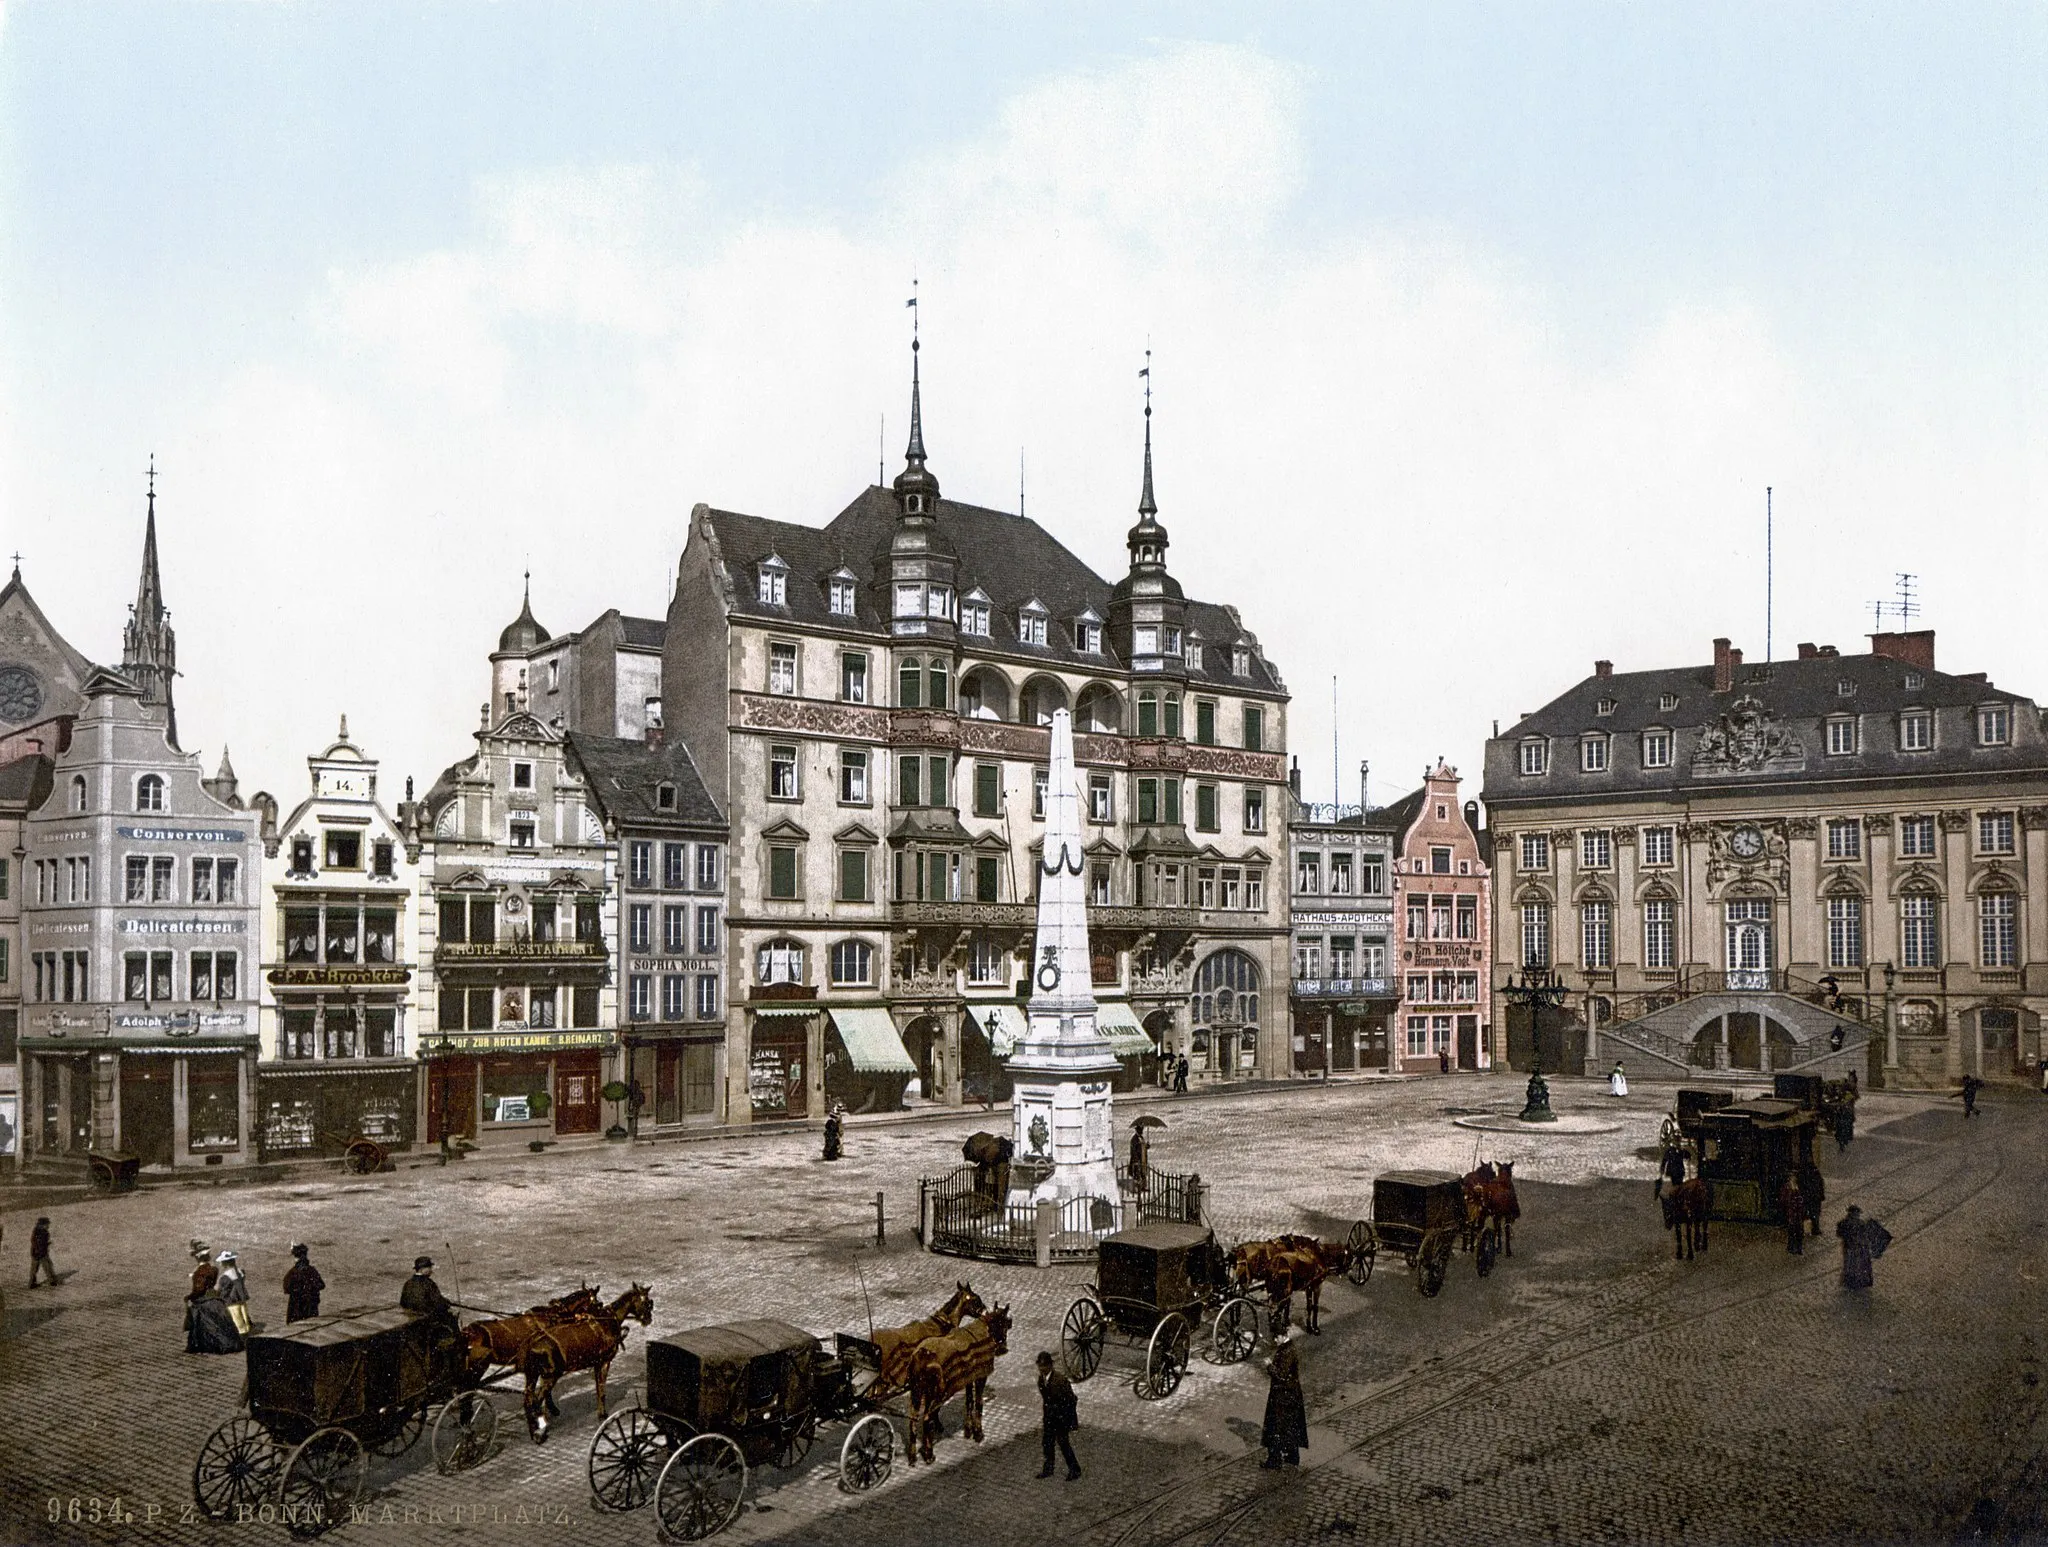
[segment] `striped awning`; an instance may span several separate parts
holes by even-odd
[[[807,1018],[817,1013],[821,1007],[814,1001],[786,1002],[751,1005],[747,1007],[757,1020],[782,1018],[793,1019]]]
[[[906,1051],[889,1012],[885,1008],[833,1006],[829,1013],[854,1067],[866,1073],[885,1073],[916,1074],[916,1068]]]
[[[970,1003],[966,1012],[988,1042],[993,1056],[1007,1058],[1028,1033],[1028,1020],[1022,1009],[1012,1001]],[[996,1018],[994,1028],[989,1024],[992,1015]]]
[[[1156,1045],[1126,1002],[1102,1002],[1097,1006],[1097,1030],[1110,1044],[1119,1058],[1138,1057],[1156,1051]]]

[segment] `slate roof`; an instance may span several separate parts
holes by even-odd
[[[27,811],[39,808],[50,793],[53,781],[54,760],[45,754],[31,754],[0,765],[0,807]]]
[[[900,508],[892,491],[871,485],[823,529],[715,509],[708,513],[733,585],[733,613],[752,619],[851,631],[888,639],[889,549]],[[975,653],[1042,659],[1073,670],[1126,669],[1106,634],[1101,653],[1080,652],[1073,644],[1072,621],[1087,609],[1106,620],[1113,588],[1035,521],[1027,517],[940,498],[934,512],[940,543],[957,556],[957,589],[962,598],[978,588],[991,599],[991,636],[961,636]],[[1184,624],[1205,645],[1203,667],[1190,680],[1279,695],[1286,691],[1277,671],[1258,653],[1253,637],[1227,605],[1189,601]],[[755,568],[773,553],[790,567],[785,607],[759,601]],[[1019,611],[1034,599],[1049,613],[1047,646],[1024,645],[1015,636]],[[829,612],[830,576],[845,569],[858,581],[857,614],[850,618]],[[1239,678],[1230,671],[1229,647],[1241,640],[1254,646],[1250,676]]]
[[[1383,809],[1385,819],[1394,830],[1396,848],[1404,844],[1409,831],[1418,817],[1428,795],[1427,785],[1415,789]]]
[[[655,747],[639,741],[572,732],[565,738],[570,752],[587,777],[589,791],[606,813],[623,828],[726,828],[725,819],[707,792],[684,742],[671,736]],[[666,781],[676,788],[675,810],[662,810],[657,803],[657,787]]]
[[[653,619],[621,615],[622,638],[626,645],[659,650],[664,647],[666,635],[666,623],[664,619]]]
[[[1487,743],[1484,797],[1488,805],[1731,787],[1782,780],[1884,779],[2048,769],[2041,714],[2031,698],[1992,686],[1981,674],[1962,676],[1927,669],[1883,655],[1829,655],[1735,666],[1731,691],[1716,694],[1712,665],[1588,677]],[[1745,699],[1753,700],[1800,745],[1800,753],[1751,772],[1693,769],[1703,732],[1718,726]],[[2010,707],[2010,741],[2005,746],[1977,746],[1976,709],[2001,704]],[[1934,747],[1908,752],[1900,746],[1900,713],[1920,708],[1933,713]],[[1587,732],[1612,736],[1608,770],[1581,773],[1576,745]],[[1641,732],[1665,727],[1674,733],[1670,767],[1644,768]],[[1843,715],[1858,721],[1857,750],[1843,755],[1827,753],[1826,722]],[[1519,774],[1518,744],[1539,735],[1553,744],[1545,774]]]

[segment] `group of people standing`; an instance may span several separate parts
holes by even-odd
[[[1185,1052],[1177,1055],[1162,1053],[1158,1061],[1158,1083],[1161,1089],[1171,1090],[1176,1093],[1187,1093],[1189,1086],[1190,1064]]]
[[[254,1328],[249,1309],[250,1297],[246,1275],[234,1250],[222,1250],[215,1256],[205,1242],[195,1239],[189,1243],[194,1265],[186,1298],[186,1352],[228,1354],[241,1351]],[[325,1281],[310,1261],[309,1248],[301,1242],[292,1246],[293,1265],[283,1278],[287,1323],[317,1317]]]

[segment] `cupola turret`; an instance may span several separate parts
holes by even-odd
[[[1128,573],[1112,589],[1110,605],[1111,635],[1133,671],[1177,675],[1183,671],[1185,603],[1181,587],[1166,569],[1167,531],[1157,518],[1151,435],[1150,350],[1141,376],[1145,383],[1143,467],[1138,521],[1126,535],[1130,561]]]
[[[892,634],[901,637],[936,637],[951,641],[957,619],[957,556],[936,522],[940,485],[927,466],[922,427],[919,357],[921,347],[914,326],[911,425],[905,465],[892,484],[899,506],[887,557]]]

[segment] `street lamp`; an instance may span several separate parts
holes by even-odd
[[[1519,982],[1511,978],[1502,991],[1511,1006],[1525,1007],[1530,1013],[1532,1055],[1532,1072],[1527,1086],[1524,1109],[1517,1115],[1526,1122],[1553,1122],[1557,1120],[1550,1106],[1548,1087],[1541,1069],[1541,1036],[1544,1009],[1555,1010],[1561,1006],[1567,994],[1565,986],[1549,968],[1526,967]]]

